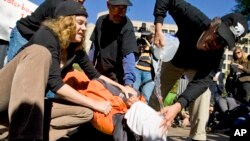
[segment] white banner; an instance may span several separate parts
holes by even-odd
[[[10,33],[12,28],[15,27],[16,23],[16,21],[20,19],[22,17],[24,17],[31,14],[37,7],[37,5],[33,3],[28,0],[0,0],[0,39],[4,39],[3,40],[9,41]]]

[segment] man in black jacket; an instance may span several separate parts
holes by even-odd
[[[128,6],[132,6],[131,0],[107,0],[107,6],[110,13],[99,17],[96,23],[96,25],[90,39],[92,43],[89,53],[90,59],[93,63],[98,71],[102,74],[123,85],[124,85],[130,89],[132,88],[136,78],[135,73],[135,58],[134,54],[137,50],[136,38],[131,20],[126,15],[127,10]]]
[[[163,108],[161,111],[165,116],[164,125],[166,130],[170,126],[172,121],[181,110],[183,108],[189,106],[192,128],[191,126],[190,137],[194,140],[206,140],[205,126],[209,115],[208,111],[211,93],[208,89],[212,82],[212,79],[215,74],[218,67],[223,56],[224,51],[227,46],[229,49],[233,48],[236,41],[247,33],[248,27],[246,18],[240,14],[232,13],[219,18],[215,18],[211,20],[197,8],[182,0],[156,0],[154,12],[155,20],[155,44],[159,47],[163,47],[164,43],[163,39],[162,24],[167,12],[168,11],[175,21],[178,27],[178,31],[176,35],[179,39],[180,43],[179,47],[173,59],[169,62],[163,63],[161,71],[161,86],[162,96],[165,97],[175,83],[183,74],[183,73],[187,75],[190,81],[186,89],[179,97],[176,103],[171,106]]]

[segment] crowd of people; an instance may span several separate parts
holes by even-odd
[[[55,141],[67,137],[76,131],[81,132],[79,135],[86,140],[100,140],[93,132],[103,133],[102,140],[128,141],[132,140],[155,141],[165,141],[168,130],[177,116],[182,114],[186,126],[190,124],[190,139],[195,140],[207,140],[207,127],[213,112],[209,112],[211,104],[217,105],[218,109],[223,112],[223,116],[241,111],[239,107],[243,106],[245,111],[232,121],[232,127],[239,127],[238,121],[241,116],[246,118],[244,125],[249,124],[248,110],[250,95],[250,58],[240,47],[235,47],[235,43],[248,32],[247,18],[238,13],[229,13],[222,17],[208,18],[204,13],[194,6],[183,0],[156,0],[154,7],[155,26],[154,31],[146,29],[146,24],[142,24],[140,39],[136,39],[135,33],[132,22],[126,15],[128,6],[132,6],[131,0],[107,0],[107,8],[109,13],[98,18],[90,39],[92,44],[88,53],[85,49],[86,31],[88,14],[83,5],[85,0],[46,0],[30,15],[17,21],[16,25],[11,32],[10,41],[8,47],[8,62],[0,70],[0,124],[8,127],[8,141]],[[160,61],[154,55],[154,47],[162,48],[165,44],[163,30],[163,21],[167,14],[172,16],[178,27],[176,35],[180,43],[177,52],[170,61],[159,63],[161,66],[153,66],[154,62]],[[170,105],[163,107],[150,105],[150,101],[154,101],[153,96],[155,85],[154,81],[155,75],[159,75],[161,97],[165,98],[178,80],[184,76],[188,81],[184,89],[180,91],[176,100]],[[226,89],[228,96],[223,95],[223,79],[220,74],[223,60],[223,55],[226,48],[234,50],[230,73],[227,77]],[[158,67],[162,71],[158,74],[154,72]],[[75,62],[79,65],[80,70],[74,67]],[[53,97],[46,97],[48,92],[52,93]],[[229,121],[221,120],[221,124]],[[107,134],[107,139],[103,138]]]

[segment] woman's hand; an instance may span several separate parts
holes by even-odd
[[[102,113],[106,115],[108,115],[112,108],[112,106],[110,102],[111,101],[100,101],[102,102],[97,102],[94,110],[95,110]]]
[[[127,107],[131,107],[131,105],[138,101],[139,101],[139,100],[138,96],[132,96],[128,98],[126,102]]]

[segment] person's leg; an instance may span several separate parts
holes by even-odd
[[[0,105],[0,140],[3,140],[7,138],[8,134],[8,128],[9,124],[8,117],[8,107],[10,96],[11,85],[13,77],[15,72],[16,66],[14,66],[14,63],[13,63],[5,66],[4,68],[0,69]]]
[[[218,98],[217,102],[220,109],[220,112],[224,113],[229,110],[229,105],[228,107],[227,99],[223,97],[219,97],[221,98]]]
[[[8,64],[4,67],[1,69],[0,70],[0,78],[1,76],[0,83],[0,98],[1,96],[0,101],[0,115],[8,110],[8,107],[10,98],[10,94],[12,82],[16,69],[17,65],[17,60],[18,62],[17,58],[15,62],[14,60],[13,62]]]
[[[3,81],[0,87],[2,95],[7,95],[9,101],[4,102],[10,105],[3,105],[8,107],[8,111],[10,124],[9,129],[9,140],[15,140],[20,139],[24,140],[37,139],[43,140],[43,131],[44,99],[44,95],[45,89],[48,79],[49,74],[49,70],[51,63],[51,55],[49,51],[44,47],[37,45],[31,45],[22,51],[10,62],[1,71],[1,81]],[[3,83],[8,88],[2,88]],[[0,107],[2,108],[2,104]]]
[[[148,103],[151,96],[154,89],[155,84],[152,77],[152,73],[148,71],[143,71],[142,74],[142,85],[143,83],[142,89],[142,93],[145,97],[147,101]]]
[[[6,56],[8,47],[8,41],[3,41],[5,40],[0,39],[0,70],[4,65]]]
[[[133,85],[134,89],[138,90],[139,92],[139,88],[141,84],[141,70],[140,70],[136,68],[135,67],[136,80]]]
[[[76,105],[66,102],[54,102],[52,103],[51,118],[49,136],[49,141],[55,141],[64,136],[65,136],[69,133],[74,130],[81,125],[89,121],[93,118],[93,112],[91,109],[84,107]]]
[[[162,102],[163,101],[168,93],[172,88],[176,82],[182,75],[184,71],[183,69],[180,69],[176,67],[169,62],[163,62],[159,69],[161,69],[160,76],[160,84],[158,84],[158,80],[154,80],[155,82],[155,90],[160,89],[161,94],[162,98]],[[157,98],[155,92],[150,98],[149,105],[155,109],[156,111],[160,110],[160,108],[159,99]],[[158,78],[157,74],[156,72],[156,78]]]
[[[239,106],[234,98],[230,97],[226,97],[228,108],[228,110],[232,110]]]
[[[18,30],[17,27],[14,27],[11,32],[9,46],[7,53],[7,60],[8,62],[13,59],[13,58],[18,51],[22,46],[28,42],[27,39],[26,39],[23,37],[22,36]]]
[[[177,96],[178,96],[184,92],[186,88],[188,83],[189,83],[187,78],[185,78],[184,74],[180,80],[179,78],[179,81],[177,91]]]
[[[198,97],[195,101],[190,104],[188,110],[189,108],[190,116],[191,126],[190,135],[188,136],[194,140],[206,140],[206,127],[209,116],[209,108],[210,104],[211,92],[208,88],[203,94]],[[185,73],[188,78],[188,80],[192,80],[196,72],[195,70],[189,70],[185,71]]]
[[[250,82],[243,82],[242,85],[242,90],[244,98],[243,97],[244,101],[244,102],[249,103],[250,101]]]
[[[206,126],[209,116],[209,108],[211,93],[209,89],[208,88],[205,92],[192,103],[189,108],[191,117],[190,120],[191,120],[191,124],[190,137],[195,140],[206,140]]]
[[[178,79],[183,75],[184,71],[185,70],[176,67],[172,64],[169,62],[164,62],[162,63],[161,72],[161,77],[160,75],[161,83],[161,92],[163,99],[165,98],[168,93],[172,88]]]

